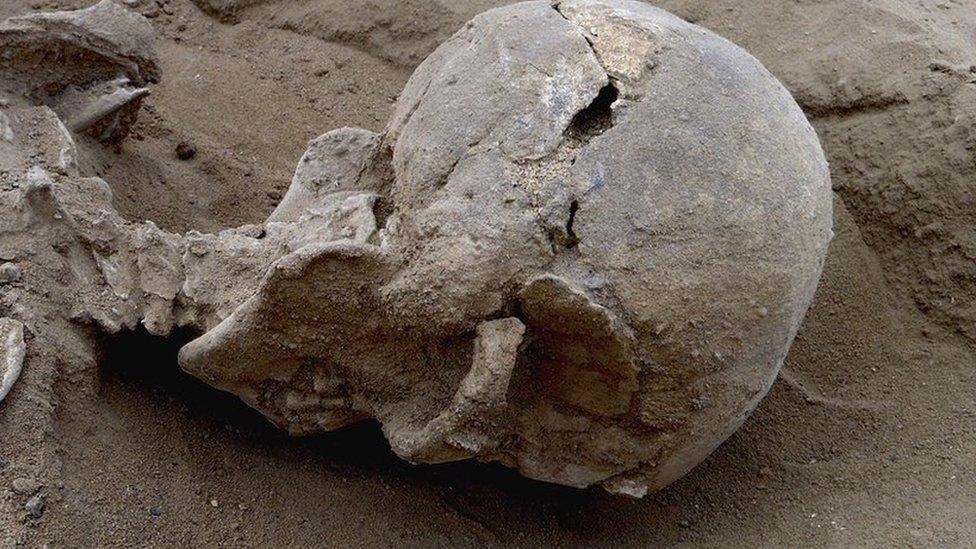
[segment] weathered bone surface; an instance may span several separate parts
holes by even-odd
[[[113,331],[143,324],[156,335],[184,325],[206,332],[180,351],[181,367],[216,387],[235,393],[278,425],[297,435],[329,430],[371,417],[380,421],[394,451],[409,461],[497,460],[533,478],[579,487],[595,485],[635,497],[666,485],[691,469],[737,428],[770,387],[813,295],[831,234],[831,193],[826,163],[813,130],[785,89],[749,54],[709,32],[642,3],[620,0],[530,1],[486,12],[471,21],[420,65],[406,86],[385,133],[338,129],[312,142],[284,199],[266,223],[210,234],[175,235],[119,217],[105,182],[78,174],[70,132],[50,108],[19,104],[1,111],[0,158],[9,169],[0,181],[0,259],[38,265],[24,285],[51,290],[18,293],[25,302],[63,301],[76,319]],[[121,47],[111,59],[152,59]]]
[[[4,400],[20,375],[26,351],[24,339],[24,327],[22,323],[10,318],[0,318],[0,403]]]
[[[158,57],[153,46],[154,32],[146,20],[109,0],[103,0],[90,8],[83,10],[30,15],[10,19],[0,24],[0,91],[24,98],[37,105],[43,104],[52,107],[74,132],[86,130],[102,141],[118,141],[125,137],[148,90],[145,85],[158,80],[160,71]]]

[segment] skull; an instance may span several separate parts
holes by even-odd
[[[344,127],[312,141],[282,202],[264,224],[209,234],[176,235],[119,217],[104,181],[79,175],[71,136],[60,118],[103,121],[101,135],[120,139],[141,93],[117,78],[142,83],[147,28],[130,20],[130,44],[79,40],[104,26],[87,11],[50,16],[40,38],[57,38],[55,49],[97,54],[114,68],[71,92],[72,74],[52,77],[57,95],[32,95],[34,105],[0,113],[0,158],[10,158],[12,185],[1,192],[3,248],[48,266],[66,266],[64,279],[31,279],[24,324],[36,303],[64,302],[73,317],[112,332],[141,323],[157,335],[183,324],[203,333],[180,351],[180,366],[211,385],[232,392],[293,435],[327,431],[365,419],[378,419],[395,453],[415,463],[473,459],[498,461],[532,478],[577,487],[596,485],[634,497],[662,487],[688,472],[737,428],[771,386],[813,296],[831,235],[830,175],[816,135],[791,96],[753,57],[718,36],[643,3],[620,0],[527,1],[486,12],[468,23],[416,69],[383,134]],[[29,48],[9,26],[0,28],[0,46]],[[102,3],[103,16],[127,21],[130,15]],[[65,20],[81,28],[64,35]],[[27,68],[0,68],[22,77]]]
[[[620,0],[567,0],[559,3],[527,2],[483,13],[438,48],[412,75],[382,136],[351,128],[334,131],[313,142],[281,204],[268,221],[266,240],[288,239],[291,252],[274,263],[252,296],[179,355],[182,367],[207,382],[237,394],[278,424],[297,434],[329,430],[366,418],[379,419],[394,451],[409,461],[497,460],[532,478],[578,487],[597,485],[635,496],[666,485],[691,469],[737,428],[770,387],[812,298],[831,235],[831,194],[827,166],[816,135],[787,91],[752,57],[724,39],[645,4]]]

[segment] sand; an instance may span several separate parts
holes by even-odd
[[[831,1],[816,3],[674,0],[661,5],[742,44],[785,81],[816,126],[832,164],[836,201],[835,233],[818,294],[774,388],[748,423],[699,468],[667,489],[638,501],[533,482],[497,465],[410,466],[393,456],[375,425],[365,424],[309,439],[290,439],[237,400],[200,384],[180,372],[174,358],[182,338],[162,340],[139,333],[104,338],[93,353],[85,332],[50,315],[45,335],[30,340],[24,373],[0,411],[0,545],[102,546],[189,545],[280,546],[416,545],[425,546],[545,545],[846,546],[969,546],[976,540],[976,350],[973,335],[974,283],[972,176],[972,86],[966,65],[976,50],[966,32],[976,20],[976,8],[959,2]],[[165,76],[147,101],[133,137],[117,152],[82,143],[82,166],[111,183],[120,212],[134,219],[149,219],[169,230],[211,230],[262,220],[280,199],[307,141],[334,127],[355,126],[380,131],[411,68],[469,17],[499,1],[299,0],[280,2],[213,0],[142,0],[134,9],[153,16]],[[0,18],[31,11],[81,7],[91,2],[7,0],[0,5]],[[45,510],[41,518],[29,518],[23,504],[35,493],[44,494]],[[197,150],[189,161],[176,158],[180,142]]]

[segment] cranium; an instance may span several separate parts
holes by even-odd
[[[396,453],[409,461],[497,460],[532,478],[578,487],[596,485],[635,497],[668,484],[695,466],[738,427],[771,386],[813,295],[831,235],[831,196],[828,170],[815,133],[789,94],[754,58],[722,38],[645,4],[623,0],[530,1],[483,13],[441,46],[413,73],[383,134],[345,128],[313,140],[284,199],[265,224],[210,234],[170,235],[149,224],[125,223],[102,198],[98,210],[69,196],[90,193],[75,174],[60,185],[35,169],[29,192],[64,210],[93,258],[90,267],[113,292],[77,291],[75,316],[115,330],[141,321],[156,334],[182,323],[206,331],[180,351],[180,366],[213,386],[232,392],[295,435],[330,430],[364,419],[377,418]]]

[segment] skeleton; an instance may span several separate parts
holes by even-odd
[[[578,487],[594,485],[638,498],[681,477],[735,431],[770,388],[813,295],[831,235],[831,196],[828,169],[815,134],[789,93],[756,61],[733,44],[658,9],[626,0],[529,1],[480,14],[429,56],[409,81],[383,134],[343,127],[312,141],[283,200],[265,223],[209,234],[178,235],[120,218],[105,182],[78,173],[71,133],[99,126],[96,136],[117,141],[124,137],[147,83],[158,77],[148,26],[108,1],[88,10],[22,18],[13,27],[36,29],[54,51],[80,51],[106,62],[94,80],[45,72],[50,55],[10,64],[11,52],[26,47],[0,26],[1,67],[21,84],[19,99],[0,113],[11,139],[0,140],[0,158],[7,167],[0,180],[0,259],[27,261],[38,291],[22,290],[3,303],[61,300],[75,320],[113,332],[139,325],[160,336],[181,325],[203,334],[180,351],[180,366],[215,387],[232,392],[293,435],[327,431],[366,419],[377,419],[396,454],[414,463],[472,459],[499,461],[532,478]],[[57,30],[85,28],[98,12],[99,28],[124,28],[117,44]],[[36,73],[57,84],[31,88]],[[21,321],[31,326],[29,308],[19,307]],[[58,272],[59,285],[42,278]]]

